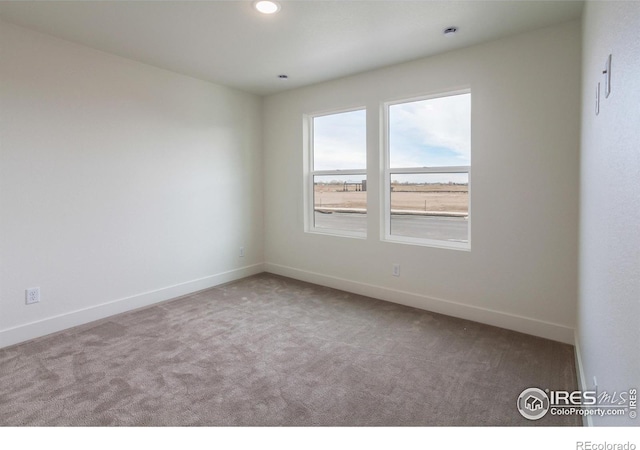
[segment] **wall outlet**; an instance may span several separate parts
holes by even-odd
[[[40,302],[40,290],[39,286],[34,288],[29,288],[25,290],[25,301],[26,305],[28,305]]]
[[[240,247],[239,252],[239,257],[244,257],[245,255],[245,249],[244,247]]]
[[[393,276],[398,277],[400,276],[400,264],[396,263],[394,263],[392,267],[392,272]]]

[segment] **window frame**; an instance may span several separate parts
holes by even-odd
[[[466,251],[471,251],[471,186],[472,182],[471,169],[471,163],[465,166],[415,167],[390,168],[391,157],[390,152],[390,106],[465,94],[471,94],[471,87],[466,87],[461,89],[451,90],[413,97],[404,98],[383,102],[381,107],[382,117],[382,131],[381,135],[382,151],[382,179],[380,184],[382,191],[380,198],[381,202],[381,222],[380,226],[381,234],[380,238],[384,242],[398,243]],[[443,173],[466,173],[468,177],[468,186],[469,193],[467,223],[467,241],[463,242],[404,236],[391,234],[391,176],[397,174],[440,174]]]
[[[303,191],[304,195],[304,231],[308,233],[365,239],[367,238],[368,226],[366,227],[364,232],[334,228],[315,227],[315,214],[314,181],[316,176],[326,176],[337,175],[335,176],[363,175],[368,179],[368,172],[367,167],[368,155],[367,130],[366,128],[368,111],[366,106],[355,106],[307,114],[303,114],[304,126],[304,141],[306,148],[304,152],[304,187]],[[314,170],[314,118],[346,113],[364,110],[365,114],[365,168],[358,169]],[[368,206],[366,213],[368,218]],[[367,194],[367,204],[368,202],[368,192]]]

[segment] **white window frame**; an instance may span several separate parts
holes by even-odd
[[[333,228],[315,227],[315,210],[314,187],[314,178],[317,176],[327,176],[364,175],[368,181],[367,168],[361,169],[329,170],[314,170],[314,118],[337,114],[359,111],[365,111],[365,116],[367,113],[367,108],[363,106],[352,107],[303,115],[304,124],[304,139],[306,147],[304,154],[304,187],[303,191],[304,195],[304,232],[311,233],[365,239],[367,238],[367,229],[363,232]]]
[[[381,240],[390,242],[466,251],[471,251],[471,166],[427,167],[390,168],[390,137],[389,108],[394,105],[427,100],[464,94],[471,94],[471,88],[466,88],[457,90],[442,92],[410,98],[404,98],[382,103],[383,119],[382,147],[383,151],[383,179],[380,185],[383,191],[380,197],[382,202],[381,209],[382,213],[381,234]],[[466,242],[440,240],[424,238],[401,236],[391,234],[391,175],[396,174],[438,174],[440,173],[464,173],[468,174],[469,190],[469,212],[467,217],[468,225],[468,234]]]

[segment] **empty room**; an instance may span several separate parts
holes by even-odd
[[[631,1],[166,1],[0,1],[0,425],[7,427],[372,427],[591,426],[638,427],[636,393],[640,383],[640,46],[640,3]]]

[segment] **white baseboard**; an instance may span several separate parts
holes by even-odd
[[[473,321],[508,329],[573,345],[574,341],[574,329],[564,325],[539,320],[465,304],[450,301],[422,295],[349,280],[271,263],[265,263],[264,267],[267,272],[333,288],[374,298]]]
[[[55,316],[29,323],[6,329],[0,331],[0,348],[5,347],[80,325],[171,299],[263,272],[265,267],[261,263],[224,272],[152,291],[142,293],[132,296],[115,300],[98,305]]]
[[[574,344],[575,358],[576,372],[578,384],[578,389],[583,391],[591,389],[586,381],[586,374],[584,373],[584,369],[582,361],[581,350],[579,338],[578,334],[576,329],[574,337]],[[593,427],[592,417],[584,414],[583,419],[583,426],[588,427]]]
[[[209,276],[199,279],[132,296],[6,329],[0,331],[0,349],[15,344],[121,313],[151,305],[266,271],[272,273],[350,292],[421,309],[487,324],[574,345],[574,330],[566,326],[511,314],[379,286],[363,283],[271,263],[253,265]],[[581,367],[577,361],[577,370],[581,372]],[[579,350],[576,346],[576,355],[579,356]]]

